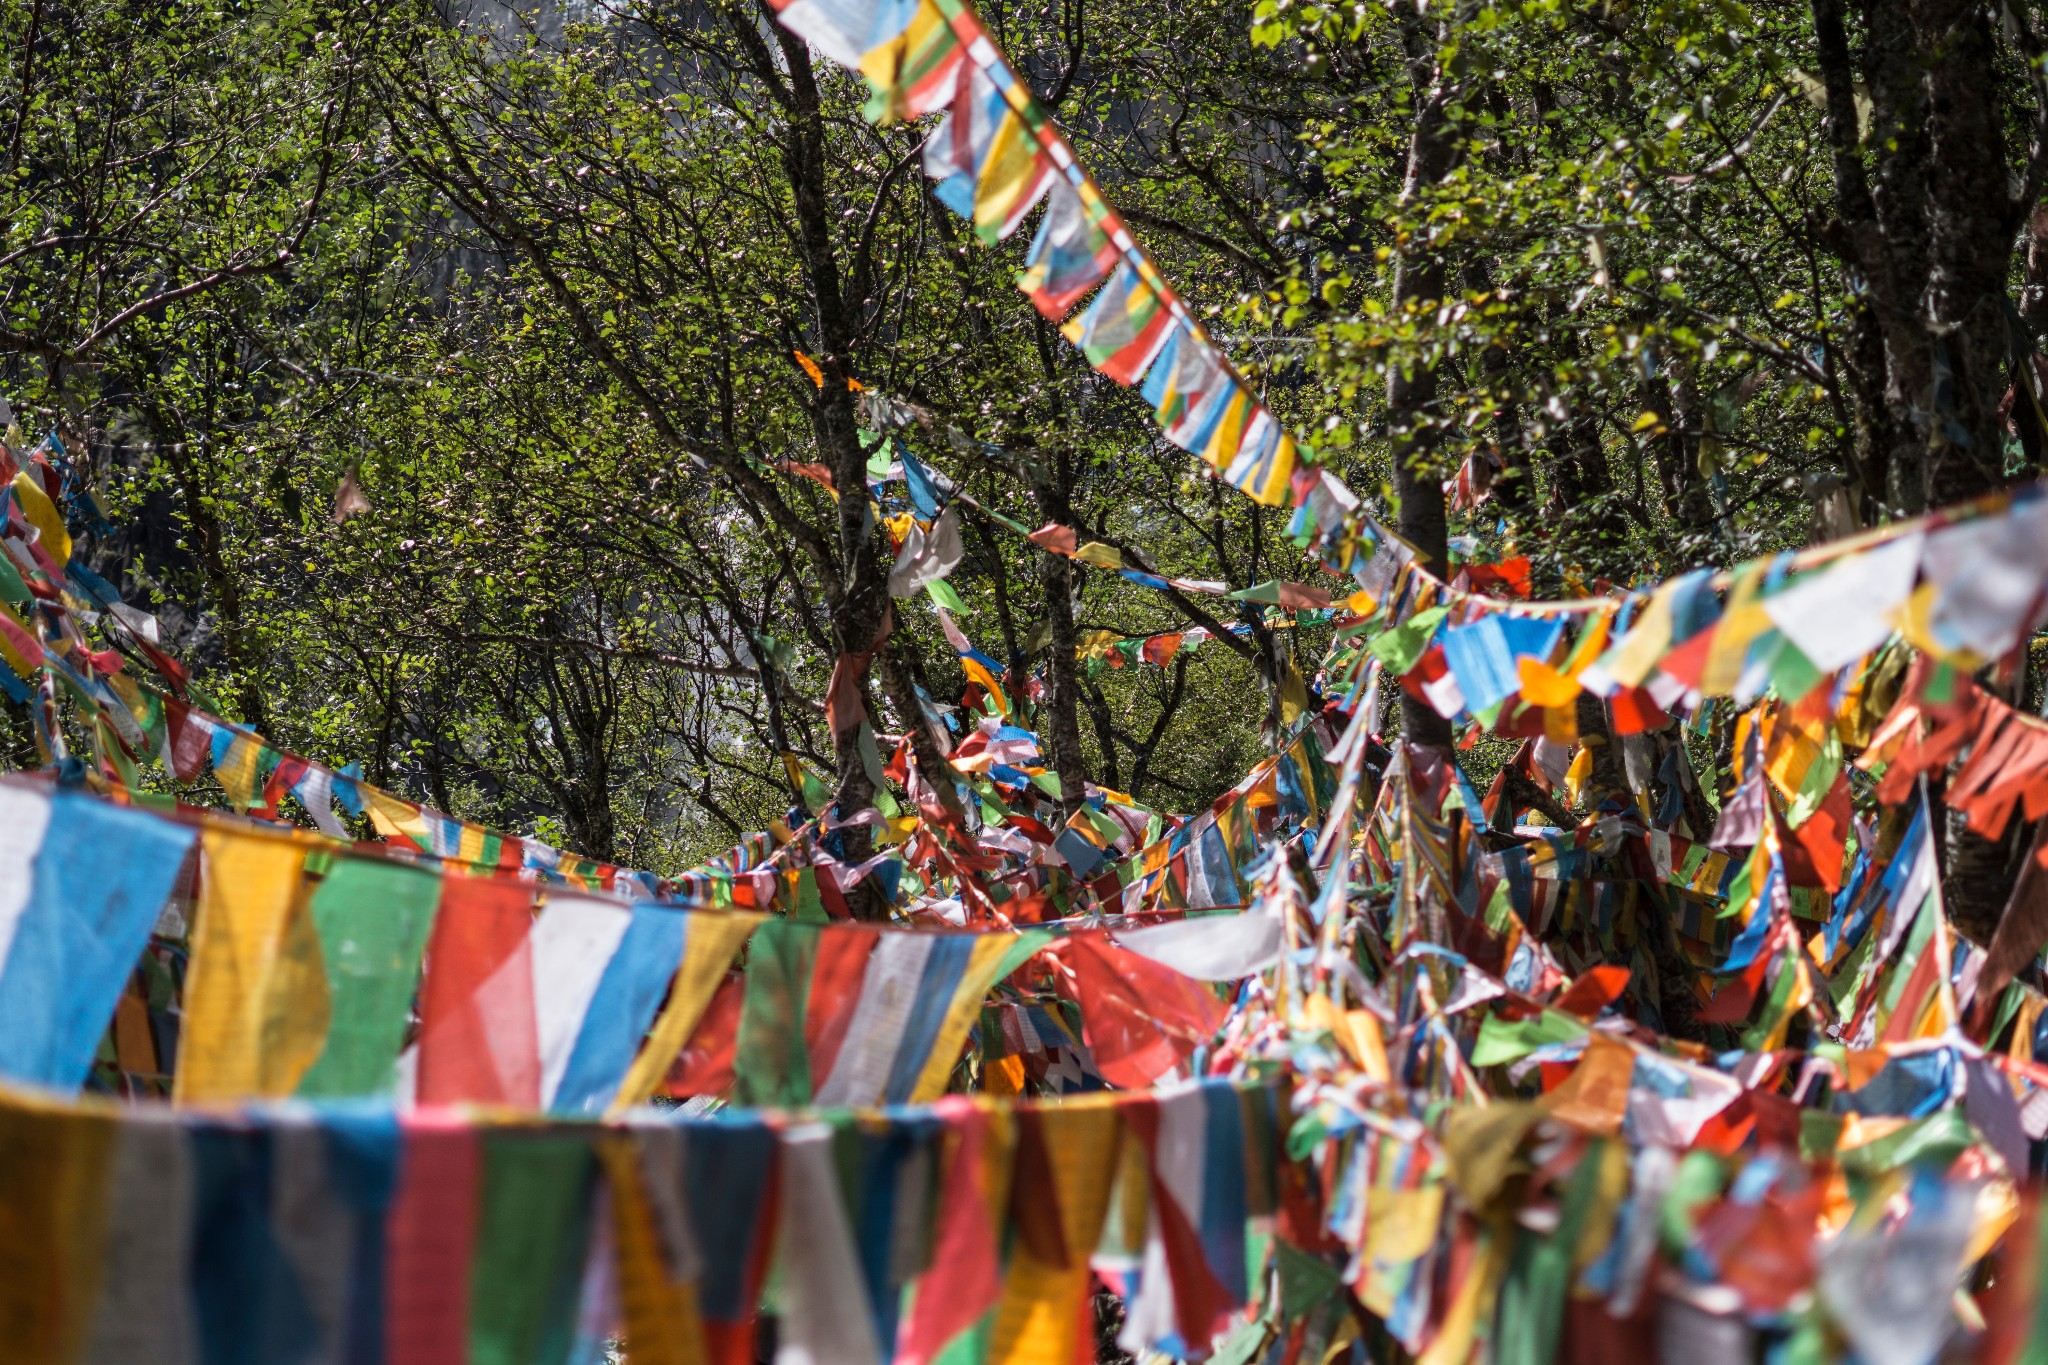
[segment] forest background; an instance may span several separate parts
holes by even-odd
[[[27,441],[57,429],[106,518],[84,541],[92,567],[162,619],[214,705],[274,741],[459,816],[656,872],[676,872],[802,800],[785,752],[854,809],[875,799],[869,761],[824,719],[833,663],[886,635],[861,683],[880,730],[933,742],[919,715],[964,723],[968,681],[927,594],[889,603],[887,529],[857,488],[892,458],[866,427],[877,397],[916,405],[912,452],[1013,521],[1070,525],[1142,569],[1244,589],[1277,579],[1336,585],[1288,540],[1286,511],[1256,507],[1162,439],[1137,395],[1094,373],[1012,287],[1028,235],[989,245],[935,199],[919,165],[924,126],[871,127],[863,82],[806,50],[757,0],[623,1],[523,10],[426,4],[0,1],[0,386]],[[1169,278],[1264,397],[1437,566],[1525,558],[1538,597],[1641,583],[1839,535],[2037,475],[2047,446],[2048,220],[2039,219],[2047,110],[2033,9],[1945,0],[1340,5],[1314,0],[990,0],[979,13]],[[1330,625],[1283,627],[1270,605],[1154,589],[1039,549],[980,510],[964,508],[958,625],[999,662],[1070,803],[1090,780],[1167,810],[1198,810],[1265,752],[1282,693],[1313,677]],[[1950,871],[1997,883],[2026,839],[1973,849],[1951,834]],[[1215,637],[1158,665],[1128,642],[1199,627]],[[28,715],[9,704],[7,761],[37,762]],[[1725,726],[1691,741],[1701,768],[1728,767]],[[1441,742],[1443,727],[1415,706],[1388,725]],[[2001,685],[2038,710],[2039,668]]]

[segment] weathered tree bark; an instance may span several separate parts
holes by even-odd
[[[1500,466],[1491,489],[1494,502],[1518,525],[1534,509],[1536,493],[1534,474],[1520,405],[1511,394],[1512,357],[1508,344],[1496,338],[1477,357],[1477,369],[1500,408],[1490,424],[1491,441]],[[1496,290],[1491,270],[1477,258],[1466,265],[1463,278],[1467,291],[1475,295]]]
[[[1433,366],[1408,367],[1397,362],[1389,368],[1387,403],[1394,486],[1399,502],[1396,531],[1414,547],[1431,573],[1449,575],[1447,512],[1442,486],[1443,474],[1432,459],[1437,442],[1431,426],[1439,379]],[[1423,187],[1438,184],[1454,167],[1457,149],[1448,114],[1455,93],[1436,64],[1437,45],[1427,41],[1419,23],[1404,24],[1416,109],[1408,152],[1403,197],[1412,199]],[[1442,260],[1427,242],[1405,241],[1398,249],[1392,301],[1397,320],[1432,309],[1444,293],[1445,272]],[[1426,705],[1403,703],[1403,736],[1412,742],[1448,749],[1453,735],[1448,721]]]
[[[1864,289],[1884,354],[1883,412],[1859,412],[1859,451],[1869,468],[1883,467],[1891,507],[1906,514],[1976,495],[2001,480],[1998,404],[2006,388],[2005,289],[2016,231],[2033,204],[2013,201],[1997,82],[1987,78],[1997,57],[1993,14],[1964,0],[1872,0],[1863,7],[1863,45],[1852,50],[1841,0],[1812,0],[1817,54],[1827,96],[1826,126],[1833,150],[1837,251]],[[1873,348],[1860,334],[1846,357],[1860,409],[1867,401]],[[1871,102],[1868,131],[1859,124],[1855,85],[1860,74]]]
[[[865,495],[867,454],[860,441],[850,379],[856,327],[843,295],[825,181],[823,112],[807,45],[778,25],[773,30],[787,68],[792,107],[783,152],[784,169],[791,186],[797,231],[820,348],[817,362],[823,376],[812,411],[815,439],[839,489],[847,491],[837,502],[836,548],[842,578],[832,616],[832,643],[838,656],[870,654],[889,606],[886,583],[887,569]],[[842,723],[833,735],[838,783],[835,806],[845,815],[871,806],[875,789],[859,751],[857,723]],[[847,857],[864,857],[870,840],[864,827],[847,831]]]

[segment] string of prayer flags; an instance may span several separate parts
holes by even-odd
[[[0,1194],[23,1271],[0,1282],[0,1331],[17,1357],[39,1361],[240,1359],[260,1343],[267,1359],[382,1359],[398,1365],[447,1365],[476,1360],[552,1365],[596,1358],[614,1341],[634,1363],[750,1361],[764,1294],[772,1295],[782,1350],[834,1361],[1065,1360],[1093,1329],[1090,1284],[1095,1273],[1135,1283],[1144,1314],[1123,1331],[1128,1350],[1199,1355],[1188,1339],[1243,1322],[1269,1253],[1255,1230],[1281,1208],[1279,1112],[1272,1088],[1209,1081],[1153,1097],[1095,1097],[1052,1107],[951,1098],[935,1106],[773,1123],[751,1113],[692,1116],[637,1110],[610,1124],[309,1105],[218,1115],[118,1113],[0,1095]]]
[[[1093,1335],[1096,1279],[1126,1297],[1122,1348],[1183,1358],[1360,1360],[1371,1340],[1433,1363],[1649,1356],[1659,1340],[1746,1354],[1760,1332],[1800,1360],[1942,1341],[1985,1311],[1991,1334],[1951,1349],[1990,1359],[2032,1330],[2030,1171],[2048,1134],[2048,998],[2012,943],[1994,958],[1956,932],[1941,901],[1933,796],[1985,831],[2037,813],[2042,725],[1968,678],[1982,647],[2017,645],[2041,605],[2001,568],[1969,563],[2038,516],[2039,490],[1830,552],[1682,579],[1577,612],[1487,603],[1419,576],[1402,546],[1333,541],[1334,493],[1290,478],[1319,556],[1357,565],[1375,619],[1344,641],[1345,739],[1307,712],[1230,794],[1182,822],[1092,788],[1064,822],[1001,804],[1045,780],[1036,735],[990,715],[957,748],[985,823],[944,829],[859,811],[904,847],[854,867],[831,856],[828,821],[748,839],[680,879],[614,885],[806,919],[567,894],[522,851],[404,802],[381,808],[401,843],[381,859],[188,809],[166,817],[66,790],[0,783],[22,818],[0,823],[0,1009],[29,1011],[20,1037],[58,1037],[75,1008],[106,1047],[88,1083],[117,1090],[144,1059],[181,1099],[248,1107],[123,1112],[0,1096],[0,1243],[21,1249],[0,1281],[0,1338],[38,1361],[149,1355],[148,1321],[171,1359],[376,1355],[397,1361],[586,1359],[622,1333],[631,1357],[746,1360],[765,1304],[792,1359],[1074,1359]],[[270,808],[306,774],[235,727],[147,700],[55,636],[75,695],[121,711],[174,764],[214,768],[238,805]],[[1418,702],[1529,743],[1482,802],[1458,756],[1373,740],[1378,664]],[[1702,820],[1670,715],[1702,716],[1717,684],[1754,701],[1733,719],[1735,797]],[[37,993],[5,995],[28,943],[94,933],[108,904],[124,935],[164,926],[138,973],[135,939],[103,990],[39,947]],[[891,908],[924,928],[824,923],[831,897],[867,875],[904,887]],[[1847,566],[1889,552],[1885,606],[1815,623]],[[158,885],[108,894],[105,851],[155,830]],[[1550,724],[1598,699],[1610,725],[1604,771]],[[1902,1264],[1889,1334],[1842,1321]],[[1180,414],[1207,453],[1239,409],[1204,398]],[[629,1107],[660,1090],[739,1106],[687,1119]],[[177,955],[188,866],[196,909],[183,985],[163,965]],[[1120,1085],[1052,1108],[987,1097]],[[2019,1305],[1958,1296],[1994,1279],[2027,1282]],[[93,834],[55,875],[58,820]],[[1370,747],[1378,789],[1368,819],[1352,819]],[[133,828],[73,820],[68,802],[123,816]],[[408,1112],[312,1097],[377,1091]],[[1061,552],[1123,564],[1075,537]],[[558,854],[554,877],[593,875]],[[1586,813],[1554,811],[1560,784]]]
[[[1060,319],[1100,279],[1110,281],[1084,313],[1062,327],[1097,370],[1125,385],[1140,384],[1172,337],[1171,352],[1200,357],[1214,375],[1192,429],[1168,426],[1168,437],[1205,460],[1223,480],[1268,506],[1287,502],[1298,457],[1297,446],[1203,335],[1075,158],[1072,149],[962,0],[923,0],[922,4],[831,6],[816,0],[780,0],[777,19],[831,59],[866,76],[874,92],[865,114],[877,123],[945,108],[945,117],[924,145],[923,167],[939,200],[972,223],[985,242],[1008,238],[1043,197],[1050,203],[1018,278],[1019,286],[1046,317]]]
[[[1342,573],[1393,545],[1391,534],[1326,469],[1297,480],[1302,453],[1198,329],[1108,206],[1068,145],[961,0],[832,10],[811,0],[783,0],[780,19],[831,58],[865,73],[876,91],[869,118],[913,116],[950,99],[951,111],[926,148],[927,172],[940,182],[936,192],[990,241],[1008,235],[1048,187],[1054,196],[1019,282],[1040,308],[1056,318],[1106,274],[1110,284],[1066,330],[1095,366],[1124,384],[1141,384],[1169,439],[1200,456],[1228,483],[1267,505],[1295,504],[1293,536]],[[1811,568],[1783,591],[1762,626],[1745,617],[1743,631],[1782,630],[1783,647],[1764,661],[1782,673],[1824,674],[1876,646],[1895,625],[1921,648],[1978,663],[2010,650],[2035,599],[2037,543],[2018,519],[2003,525],[1970,517],[1950,527],[1937,514],[1922,550],[1917,528],[1857,546],[1868,583],[1844,566]],[[1674,636],[1664,610],[1653,600],[1630,652],[1616,656],[1623,691],[1644,686],[1657,657],[1698,634],[1697,627]],[[1410,558],[1401,569],[1457,604],[1487,602]],[[1526,579],[1515,573],[1468,570],[1464,582],[1521,596]],[[1546,615],[1597,615],[1600,603],[1530,604]],[[1456,479],[1461,500],[1477,501],[1483,480],[1468,469]],[[1729,683],[1725,651],[1707,672],[1719,696]],[[945,73],[912,98],[905,79],[913,73]],[[1593,690],[1608,695],[1609,662],[1592,669]],[[1970,511],[2000,510],[2002,493]]]

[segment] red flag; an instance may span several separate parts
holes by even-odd
[[[392,1365],[430,1365],[469,1358],[469,1290],[481,1160],[479,1130],[459,1114],[411,1114],[401,1118],[403,1147],[398,1188],[387,1219],[388,1257],[385,1268],[385,1359]]]
[[[1073,555],[1079,546],[1076,530],[1053,522],[1029,534],[1029,539],[1052,553],[1068,556]]]
[[[176,698],[166,698],[165,705],[172,765],[179,782],[191,782],[197,779],[210,756],[211,726],[204,720],[193,717],[191,707]]]
[[[1604,964],[1592,968],[1578,977],[1555,1002],[1554,1007],[1560,1011],[1588,1020],[1597,1016],[1601,1010],[1621,996],[1631,977],[1630,969],[1618,965]]]
[[[1209,1041],[1224,1023],[1228,1009],[1207,986],[1147,958],[1112,945],[1102,933],[1076,933],[1069,941],[1069,961],[1074,970],[1083,1017],[1084,1037],[1104,1078],[1121,1089],[1144,1089],[1190,1057],[1196,1047]]]
[[[446,878],[427,956],[429,966],[422,989],[417,1092],[421,1104],[471,1101],[536,1107],[540,1101],[540,1068],[530,940],[534,888],[531,884],[487,878]]]
[[[869,960],[880,938],[873,929],[848,925],[826,926],[819,934],[804,1009],[804,1034],[813,1085],[820,1085],[831,1072],[858,1002]]]

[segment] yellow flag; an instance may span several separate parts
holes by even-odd
[[[383,839],[404,838],[423,850],[431,852],[433,848],[432,834],[419,808],[372,787],[362,786],[360,790],[366,800],[373,826]]]
[[[1577,680],[1533,656],[1520,656],[1517,661],[1520,688],[1523,699],[1530,704],[1546,709],[1566,706],[1573,703],[1582,688]]]
[[[294,838],[235,829],[206,829],[202,834],[203,866],[190,969],[186,984],[183,1043],[174,1084],[174,1098],[183,1104],[290,1095],[322,1051],[331,1019],[331,1000],[319,938],[302,873],[306,848]]]
[[[30,470],[24,469],[16,474],[13,485],[14,493],[25,517],[38,532],[41,546],[59,565],[67,564],[71,556],[72,544],[61,513],[45,492],[38,479]]]
[[[651,1211],[653,1206],[641,1173],[639,1145],[628,1136],[607,1133],[596,1142],[596,1153],[610,1188],[617,1252],[619,1302],[624,1322],[627,1356],[637,1365],[700,1365],[707,1357],[694,1281],[675,1281]]]
[[[1006,112],[989,145],[976,186],[974,212],[975,228],[985,241],[994,242],[1012,226],[1024,206],[1042,184],[1042,153],[1035,135],[1015,110]]]
[[[10,643],[7,635],[0,632],[0,661],[4,661],[18,677],[28,678],[39,664],[32,664]],[[35,639],[35,633],[4,601],[0,601],[0,615],[24,636],[31,640]]]
[[[1072,556],[1076,561],[1111,570],[1118,570],[1124,566],[1120,551],[1101,542],[1090,542],[1079,547]]]
[[[1773,624],[1761,605],[1761,588],[1764,565],[1750,564],[1737,569],[1729,594],[1726,611],[1716,627],[1700,682],[1700,690],[1704,696],[1728,696],[1733,694],[1745,662],[1750,644]]]
[[[215,768],[215,775],[220,782],[231,806],[238,811],[246,811],[258,804],[259,763],[264,749],[262,743],[252,735],[236,734],[222,760]]]
[[[1641,687],[1672,644],[1672,599],[1675,589],[1685,580],[1671,580],[1656,591],[1631,629],[1600,661],[1608,675],[1624,688]]]
[[[0,1318],[11,1330],[0,1338],[0,1365],[33,1365],[79,1358],[100,1288],[110,1164],[117,1139],[114,1115],[0,1096]]]

